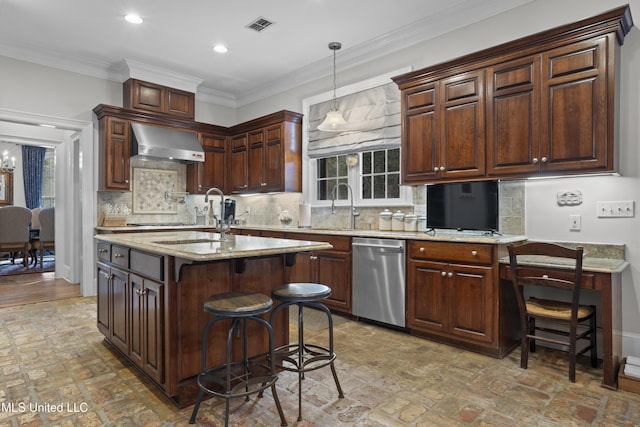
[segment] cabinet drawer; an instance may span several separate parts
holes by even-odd
[[[97,246],[97,256],[98,260],[109,262],[111,261],[111,245],[107,243],[98,243]]]
[[[160,255],[146,253],[135,250],[131,250],[130,255],[130,270],[150,278],[160,281],[164,281],[164,257]]]
[[[420,259],[438,260],[450,262],[478,263],[485,264],[491,264],[493,260],[493,251],[492,245],[477,244],[469,243],[449,243],[425,241],[413,241],[409,243],[409,258]]]
[[[320,234],[304,233],[298,233],[286,232],[286,238],[290,239],[299,240],[314,241],[327,242],[333,245],[333,250],[338,251],[343,251],[347,252],[351,251],[351,238],[346,236],[337,236]]]
[[[128,269],[129,267],[129,248],[115,245],[112,245],[111,250],[111,263],[115,264]]]

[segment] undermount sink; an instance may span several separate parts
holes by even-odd
[[[218,243],[222,241],[219,239],[188,239],[184,240],[172,240],[158,241],[152,242],[156,244],[167,245],[184,245],[188,244],[207,243]]]

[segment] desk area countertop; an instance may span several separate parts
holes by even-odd
[[[583,271],[607,273],[621,273],[630,263],[622,259],[587,257],[583,257]],[[519,265],[526,265],[538,267],[563,268],[572,267],[573,261],[568,259],[532,255],[528,256],[519,256]],[[504,257],[499,260],[501,264],[509,265],[509,257]]]
[[[195,261],[212,261],[226,259],[261,256],[308,251],[332,249],[332,245],[324,242],[278,239],[226,234],[224,240],[220,240],[221,234],[198,231],[166,231],[162,232],[127,233],[117,234],[100,234],[95,236],[96,240],[159,254],[177,257]]]

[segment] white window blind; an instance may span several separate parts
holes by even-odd
[[[346,131],[340,132],[325,132],[317,130],[317,126],[323,121],[327,113],[333,105],[333,100],[311,105],[309,109],[308,121],[309,125],[309,143],[307,152],[310,158],[316,158],[334,154],[342,154],[358,152],[365,150],[400,147],[400,91],[395,83],[390,83],[338,98],[337,105],[347,123]]]

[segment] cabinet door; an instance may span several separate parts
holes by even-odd
[[[129,300],[128,295],[129,289],[129,274],[122,270],[115,268],[111,268],[111,289],[112,293],[111,298],[112,321],[111,330],[111,342],[123,352],[128,355],[129,351]]]
[[[435,178],[439,172],[439,154],[438,150],[440,133],[437,124],[437,113],[435,109],[435,101],[439,92],[437,87],[434,83],[409,90],[403,93],[402,154],[402,177],[403,183],[423,182]]]
[[[190,92],[179,90],[174,88],[166,87],[165,104],[163,110],[167,113],[177,116],[192,119],[195,117],[195,94]]]
[[[163,284],[131,274],[130,280],[131,322],[130,358],[158,383],[162,383],[164,379],[163,312],[164,308],[163,297]]]
[[[491,343],[494,339],[494,318],[495,312],[493,267],[485,267],[458,265],[448,265],[447,270],[447,288],[449,303],[449,324],[450,333],[455,336],[485,343]]]
[[[324,302],[328,307],[343,312],[350,313],[352,308],[351,300],[352,294],[351,277],[352,273],[351,260],[351,254],[342,252],[330,251],[317,251],[316,272],[317,282],[324,284],[330,287],[332,291],[331,296]]]
[[[298,252],[295,257],[295,264],[288,269],[288,276],[287,281],[290,283],[306,283],[315,281],[314,272],[314,262],[317,258],[315,252]]]
[[[111,323],[110,319],[111,307],[110,297],[111,293],[111,287],[110,268],[102,263],[97,263],[97,326],[99,330],[105,337],[110,338],[110,327]]]
[[[103,190],[120,190],[129,191],[130,187],[130,141],[129,122],[125,120],[121,120],[107,116],[104,139],[105,146],[104,150],[105,155],[104,162]]]
[[[407,284],[408,326],[417,330],[432,331],[443,333],[448,330],[448,317],[446,272],[447,264],[427,261],[420,261],[411,259],[408,263]]]
[[[163,112],[165,103],[166,87],[152,83],[138,80],[131,81],[132,99],[131,108],[159,112]]]
[[[203,194],[209,189],[213,187],[219,188],[226,192],[227,160],[226,138],[221,135],[202,133],[198,135],[203,148],[205,156],[205,161],[201,163],[196,163],[187,165],[187,189],[190,193]]]
[[[235,193],[247,191],[248,185],[248,155],[247,134],[245,133],[231,137],[231,169],[230,190]]]
[[[487,175],[525,174],[535,172],[539,169],[540,149],[540,129],[539,125],[540,103],[540,56],[536,55],[496,65],[488,69],[487,94],[488,92],[486,129],[487,135]]]
[[[278,125],[267,127],[265,132],[264,167],[263,174],[265,181],[264,191],[284,191],[284,161],[283,156],[282,125]]]
[[[484,70],[462,74],[443,80],[439,100],[441,112],[440,119],[440,139],[439,143],[440,157],[439,165],[440,173],[443,178],[462,178],[483,176],[485,172],[485,121]]]
[[[615,44],[612,34],[551,50],[542,54],[542,75],[541,124],[542,134],[541,171],[594,170],[613,170],[613,143],[608,132],[608,127],[612,126],[612,111],[609,111],[608,88],[613,89],[613,75],[607,72],[607,56],[613,51]]]
[[[263,172],[264,172],[265,154],[265,144],[264,133],[262,129],[249,133],[248,178],[248,191],[262,191],[266,185]]]
[[[144,308],[143,313],[144,347],[143,370],[153,379],[159,383],[164,383],[164,287],[161,283],[149,280],[145,280],[143,294]]]

